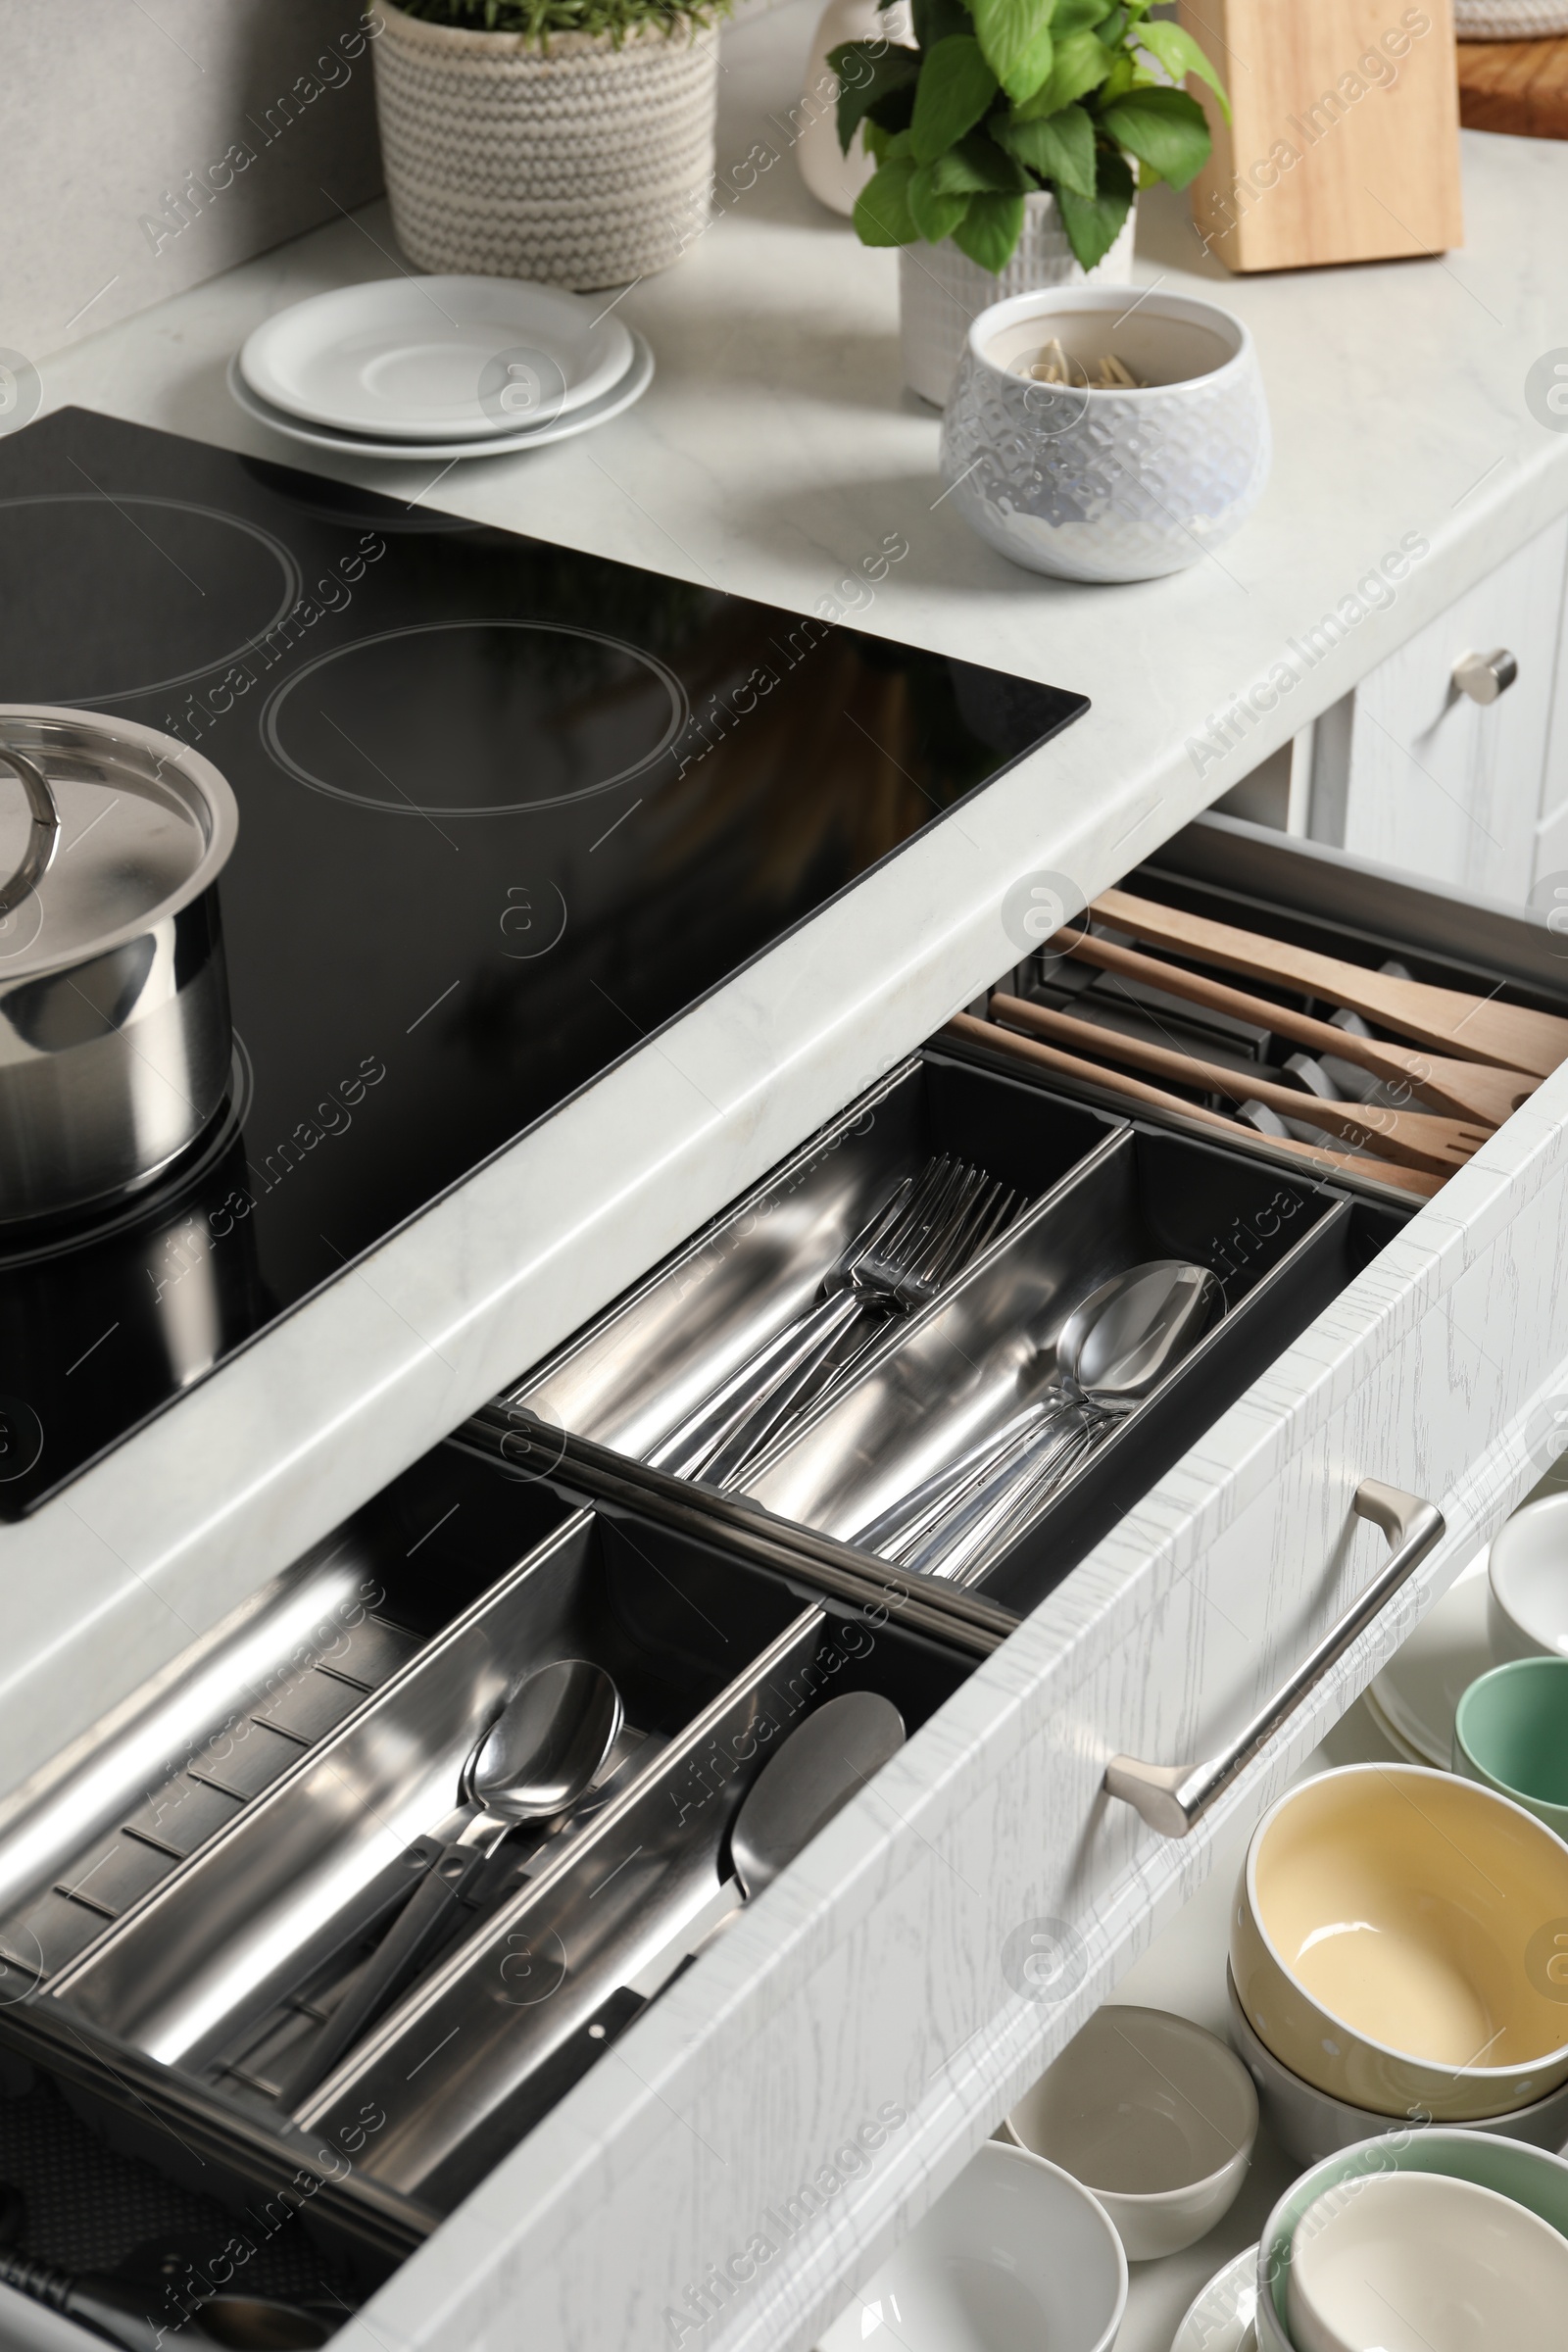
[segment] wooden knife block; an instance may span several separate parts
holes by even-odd
[[[1181,0],[1180,20],[1214,62],[1231,99],[1235,122],[1228,127],[1211,94],[1194,78],[1187,84],[1204,105],[1213,134],[1214,154],[1191,188],[1193,218],[1201,237],[1232,270],[1240,272],[1433,254],[1462,242],[1456,62],[1450,0]]]

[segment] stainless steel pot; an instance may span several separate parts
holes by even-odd
[[[128,721],[44,708],[0,705],[0,1223],[75,1210],[123,1196],[157,1177],[202,1133],[221,1103],[230,1073],[231,1033],[216,883],[237,838],[238,810],[231,789],[213,764],[172,738]]]

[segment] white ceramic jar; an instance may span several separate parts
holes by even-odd
[[[901,345],[905,384],[932,405],[943,408],[950,397],[970,326],[981,314],[1005,299],[1042,288],[1093,285],[1122,286],[1131,281],[1136,205],[1131,211],[1113,246],[1092,271],[1086,273],[1072,253],[1054,194],[1039,190],[1026,197],[1023,230],[1013,255],[999,274],[985,270],[951,242],[909,245],[900,250]]]
[[[813,36],[803,95],[794,119],[799,125],[795,146],[797,164],[807,187],[825,207],[847,218],[853,214],[858,197],[875,171],[874,161],[864,150],[861,133],[858,129],[847,155],[840,147],[837,128],[838,80],[828,61],[830,51],[846,43],[881,41],[912,46],[908,6],[903,0],[883,10],[875,0],[828,0]]]
[[[986,310],[971,326],[942,434],[942,471],[956,507],[988,543],[1025,568],[1087,583],[1152,578],[1186,568],[1228,540],[1258,502],[1272,456],[1269,420],[1255,353],[1248,329],[1232,314],[1197,298],[1150,290],[1132,302],[1116,288],[1084,286],[1023,295]],[[1026,371],[1031,358],[1053,339],[1061,342],[1076,380],[1061,386],[1033,380]],[[1091,389],[1090,377],[1105,353],[1113,353],[1142,381],[1137,389]]]

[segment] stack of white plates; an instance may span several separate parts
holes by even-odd
[[[556,287],[517,280],[453,275],[383,279],[322,293],[276,314],[254,331],[229,366],[229,390],[247,414],[288,439],[339,455],[436,462],[496,455],[543,445],[591,429],[629,409],[651,382],[655,367],[649,344],[598,297],[590,300]]]

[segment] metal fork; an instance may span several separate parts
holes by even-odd
[[[932,1200],[923,1211],[901,1219],[900,1226],[858,1258],[850,1284],[856,1311],[819,1333],[815,1348],[792,1377],[772,1390],[756,1414],[710,1461],[704,1475],[708,1483],[730,1482],[749,1470],[806,1408],[823,1409],[858,1377],[864,1358],[894,1316],[911,1314],[932,1302],[1008,1222],[1020,1204],[1017,1197],[980,1169],[955,1161]],[[864,1329],[856,1330],[857,1317],[864,1318]]]
[[[822,1373],[845,1374],[861,1349],[834,1366],[834,1352],[858,1318],[869,1309],[879,1330],[893,1313],[909,1313],[928,1299],[1002,1230],[1023,1204],[1019,1197],[977,1169],[945,1155],[928,1161],[917,1177],[906,1177],[854,1238],[828,1274],[819,1299],[730,1376],[648,1457],[653,1466],[714,1483],[734,1477],[789,1413],[805,1405]]]

